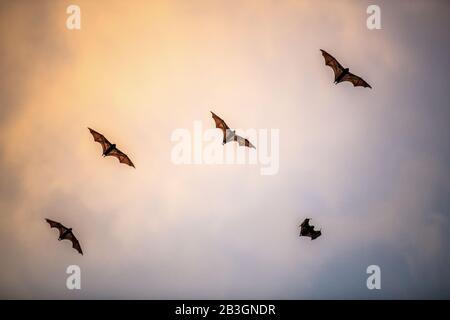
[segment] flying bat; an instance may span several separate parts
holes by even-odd
[[[245,146],[251,148],[256,148],[249,140],[244,138],[240,136],[235,133],[235,130],[231,130],[225,122],[224,120],[223,120],[211,111],[212,117],[214,119],[216,127],[217,128],[221,129],[223,133],[223,142],[222,144],[224,145],[229,142],[234,141],[238,142],[239,146]]]
[[[110,143],[103,135],[90,128],[88,128],[94,138],[94,141],[98,142],[101,144],[103,151],[103,157],[110,156],[112,156],[117,157],[120,163],[124,163],[135,168],[134,164],[132,162],[128,156],[117,148],[115,144]]]
[[[320,230],[314,230],[314,226],[309,225],[310,218],[307,218],[301,223],[300,228],[301,228],[300,232],[300,236],[310,237],[311,239],[312,241],[322,235]]]
[[[58,241],[65,240],[70,240],[72,243],[72,247],[76,250],[82,255],[83,255],[83,253],[80,245],[77,239],[73,233],[72,228],[68,228],[64,226],[60,223],[49,219],[45,219],[50,225],[51,228],[57,228],[59,231],[59,236]]]
[[[354,87],[359,86],[372,88],[364,79],[349,72],[349,68],[345,68],[332,56],[324,50],[320,49],[325,60],[325,64],[333,69],[335,75],[335,79],[334,83],[337,84],[341,82],[348,81],[352,83]]]

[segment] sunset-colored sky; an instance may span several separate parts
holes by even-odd
[[[270,299],[341,298],[450,298],[450,156],[449,105],[450,3],[446,1],[376,1],[381,9],[382,30],[368,30],[366,9],[373,1],[252,0],[90,1],[21,0],[0,2],[0,298],[167,299],[261,298]],[[206,129],[215,127],[209,110],[214,111],[235,128],[280,130],[279,172],[273,175],[261,175],[259,165],[175,165],[171,159],[173,131],[180,129],[192,130],[196,120]],[[334,86],[332,70],[325,65],[319,49],[324,49],[371,84],[374,89],[354,88],[349,82]],[[100,131],[131,157],[137,169],[125,166],[112,157],[102,158],[100,145],[94,142],[87,127]],[[85,253],[79,256],[68,241],[57,242],[57,231],[44,223],[47,217],[72,227]],[[324,235],[314,241],[298,237],[298,224],[308,216]],[[73,264],[81,266],[82,290],[66,290],[66,267]],[[368,290],[366,268],[374,264],[381,267],[382,290]],[[81,8],[81,30],[66,29],[67,7],[73,3]]]

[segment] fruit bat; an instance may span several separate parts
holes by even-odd
[[[134,164],[132,162],[128,156],[124,153],[117,149],[116,144],[112,144],[101,134],[90,128],[88,128],[94,138],[94,141],[98,142],[101,144],[103,151],[103,157],[110,156],[112,156],[117,157],[120,163],[124,163],[135,168]]]
[[[83,255],[83,253],[80,245],[77,239],[73,233],[72,228],[68,228],[62,225],[61,223],[53,221],[49,219],[45,219],[50,225],[51,228],[57,228],[59,231],[59,236],[58,241],[65,240],[70,240],[72,243],[72,247],[76,250],[82,255]]]
[[[211,111],[212,117],[214,119],[216,127],[217,128],[221,129],[223,133],[223,142],[222,144],[224,145],[229,142],[234,141],[238,142],[239,146],[245,146],[251,148],[256,148],[249,140],[244,138],[240,136],[235,133],[235,130],[231,130],[225,122],[224,120],[223,120]]]
[[[310,237],[312,241],[313,240],[317,238],[321,235],[321,231],[319,230],[314,230],[314,226],[309,225],[310,218],[307,218],[301,223],[300,228],[301,228],[300,232],[300,236]]]
[[[372,88],[367,82],[360,77],[353,74],[349,72],[349,68],[345,68],[332,56],[325,51],[320,49],[325,60],[325,64],[333,69],[335,76],[335,84],[342,82],[347,81],[351,82],[354,86],[354,87],[359,86]]]

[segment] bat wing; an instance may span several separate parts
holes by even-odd
[[[227,124],[226,124],[224,120],[223,120],[211,111],[212,117],[213,118],[215,122],[216,128],[218,128],[222,129],[223,135],[225,139],[227,136],[227,130],[231,130],[230,129]]]
[[[136,168],[135,167],[131,160],[126,154],[122,152],[118,149],[115,149],[108,153],[108,156],[112,156],[117,157],[120,163],[124,163],[134,168]]]
[[[305,227],[309,227],[309,223],[310,219],[308,218],[307,218],[301,223],[300,227],[305,228]]]
[[[49,224],[51,228],[57,228],[59,232],[59,236],[61,237],[68,229],[60,223],[49,219],[45,219]]]
[[[351,73],[347,73],[349,74],[344,75],[341,81],[339,82],[347,81],[351,82],[354,86],[355,87],[359,86],[372,88],[365,80],[360,77],[355,75]]]
[[[333,69],[335,77],[335,82],[344,70],[344,68],[335,58],[325,51],[321,49],[320,50],[325,60],[325,64]]]
[[[311,240],[313,240],[319,237],[320,235],[321,237],[321,231],[312,230],[309,236],[311,237]]]
[[[245,146],[251,148],[256,148],[249,140],[242,137],[238,135],[235,135],[234,140],[238,142],[239,146]]]
[[[300,232],[300,236],[311,237],[312,235],[312,228],[310,227],[303,227]]]
[[[111,145],[111,143],[101,134],[90,128],[88,128],[94,138],[94,141],[99,142],[101,145],[104,153]]]
[[[72,243],[72,247],[76,250],[82,255],[83,255],[83,253],[80,245],[79,242],[75,236],[71,231],[64,239],[65,240],[70,240]]]

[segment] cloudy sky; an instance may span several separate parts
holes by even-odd
[[[450,298],[450,161],[449,102],[450,6],[449,1],[376,1],[381,9],[382,30],[366,29],[368,1],[233,0],[113,1],[82,1],[0,1],[0,298],[113,299],[246,298],[292,299],[409,298]],[[213,110],[235,128],[280,129],[279,170],[276,175],[261,175],[259,165],[176,165],[171,161],[172,133],[177,129],[193,130],[194,121],[200,121],[205,129],[215,126],[208,111]],[[353,88],[350,82],[334,86],[332,70],[325,66],[319,49],[325,49],[368,81],[374,89]],[[94,143],[87,126],[99,130],[129,154],[138,169],[129,168],[113,158],[101,158],[101,145]],[[67,241],[57,242],[57,231],[48,227],[43,218],[53,219],[73,228],[86,254],[78,255]],[[324,234],[315,241],[298,237],[298,224],[307,216]],[[82,290],[66,290],[66,267],[73,264],[81,266]],[[66,7],[75,3],[81,8],[81,30],[66,29]],[[373,263],[381,268],[381,290],[366,289],[366,268]]]

